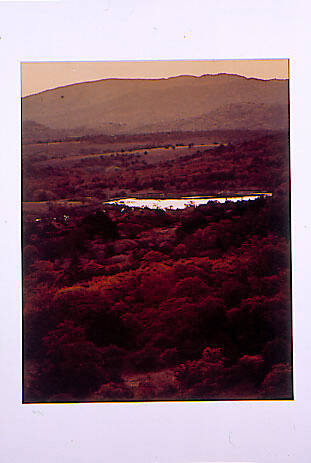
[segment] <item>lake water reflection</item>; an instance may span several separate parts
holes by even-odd
[[[223,203],[227,201],[231,201],[235,202],[240,201],[254,200],[261,197],[268,197],[272,196],[272,193],[255,193],[251,194],[238,196],[222,196],[212,197],[194,196],[175,198],[163,199],[165,198],[134,198],[136,197],[128,198],[121,198],[104,203],[107,204],[113,204],[122,206],[156,209],[182,209],[186,207],[204,205],[211,201],[216,201],[220,203]]]

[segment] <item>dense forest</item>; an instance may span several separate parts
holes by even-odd
[[[109,144],[106,154],[94,153],[93,145],[112,142],[98,138],[62,142],[68,154],[60,156],[62,143],[50,144],[50,153],[41,143],[35,148],[24,145],[23,176],[23,266],[24,402],[121,401],[159,400],[292,399],[292,366],[289,147],[287,132],[262,132],[245,136],[237,132],[190,135],[170,135],[152,143],[147,139],[118,140],[118,148],[113,155]],[[123,207],[104,203],[109,198],[151,193],[160,195],[211,194],[243,191],[270,191],[273,196],[249,201],[209,202],[205,205],[174,210]],[[71,149],[70,144],[85,148],[84,157],[78,156]],[[153,153],[152,148],[159,147],[162,141],[161,153]]]

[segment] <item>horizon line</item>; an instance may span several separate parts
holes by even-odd
[[[185,77],[199,79],[203,77],[231,76],[243,78],[249,80],[256,80],[265,82],[274,81],[289,81],[289,77],[287,78],[269,78],[267,79],[255,77],[250,77],[244,76],[240,74],[230,73],[220,72],[222,73],[209,73],[203,74],[199,76],[188,74],[182,74],[174,76],[164,77],[151,78],[145,77],[111,77],[99,79],[82,81],[80,82],[75,82],[68,84],[55,87],[48,88],[35,93],[31,93],[27,95],[21,96],[22,99],[38,95],[42,93],[48,92],[73,86],[84,84],[115,80],[130,81],[136,80],[139,81],[153,81],[168,80]]]

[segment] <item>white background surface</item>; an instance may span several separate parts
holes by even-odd
[[[310,10],[307,1],[195,0],[190,1],[180,0],[103,0],[99,1],[17,2],[0,2],[0,156],[1,239],[0,388],[0,462],[5,463],[100,463],[153,463],[232,462],[285,463],[289,462],[310,463],[310,337],[310,237],[311,231],[309,190],[310,148]],[[21,405],[21,317],[20,210],[20,61],[45,60],[204,59],[211,58],[290,58],[291,115],[292,207],[295,362],[295,402],[236,402],[44,405]]]

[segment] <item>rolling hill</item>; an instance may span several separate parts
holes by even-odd
[[[275,130],[288,128],[288,80],[263,80],[227,74],[196,76],[183,76],[161,79],[106,79],[98,81],[75,84],[46,91],[22,98],[23,139],[40,139],[55,137],[78,136],[101,133],[106,134],[139,133],[182,130],[235,129],[255,130],[260,129]]]

